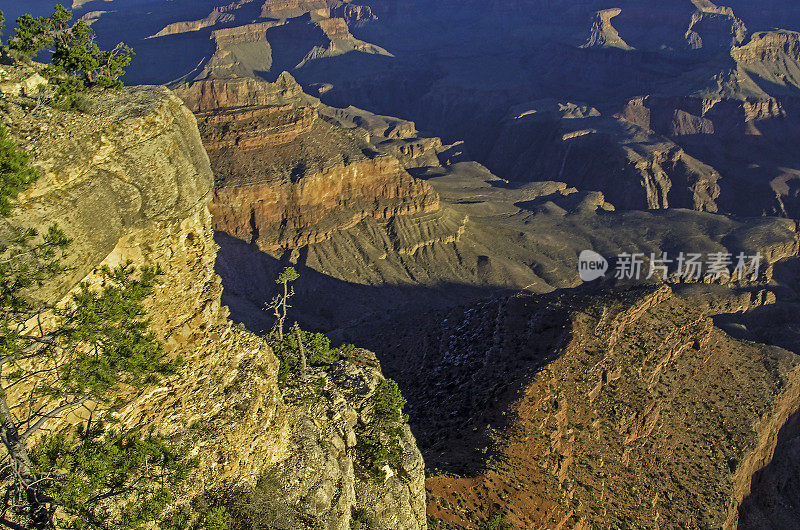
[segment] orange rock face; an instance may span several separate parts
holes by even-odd
[[[302,89],[288,73],[283,73],[275,83],[268,83],[251,78],[232,79],[228,80],[210,79],[199,81],[189,85],[177,88],[174,91],[194,113],[203,113],[209,111],[216,111],[220,109],[274,105],[283,98],[296,98],[302,94]],[[271,27],[272,23],[265,23],[265,27]]]
[[[795,355],[779,348],[737,340],[715,327],[713,320],[697,307],[697,301],[678,298],[665,286],[651,291],[629,292],[616,299],[591,297],[590,305],[555,305],[549,317],[540,300],[519,296],[497,305],[477,306],[452,323],[453,328],[489,320],[491,324],[480,329],[467,325],[462,344],[469,344],[476,357],[461,349],[438,367],[423,366],[419,372],[440,378],[456,418],[434,425],[443,444],[463,451],[449,450],[446,459],[481,459],[480,469],[463,477],[438,474],[427,479],[429,516],[459,527],[472,528],[496,514],[503,514],[512,528],[651,528],[656,520],[681,528],[736,528],[741,503],[750,491],[753,475],[772,457],[781,429],[797,408],[800,385],[800,368]],[[480,431],[460,417],[460,404],[490,398],[480,411],[490,411],[494,455],[459,448],[474,442]],[[538,359],[543,363],[506,389],[494,383],[525,372],[523,359]],[[487,376],[490,369],[504,376],[499,380]],[[433,451],[425,456],[429,466],[437,457]]]
[[[224,186],[217,189],[211,207],[215,228],[238,238],[254,242],[263,250],[276,250],[282,248],[294,248],[325,240],[335,231],[347,228],[367,217],[382,219],[438,209],[438,197],[427,183],[415,179],[406,173],[395,159],[386,156],[346,165],[340,165],[304,177],[295,182],[285,179],[242,186]]]
[[[296,139],[299,134],[310,129],[318,117],[316,110],[309,107],[277,106],[273,107],[255,107],[234,111],[223,111],[205,117],[203,121],[207,128],[207,134],[204,138],[204,145],[208,151],[217,151],[227,148],[235,148],[240,151],[257,150],[261,148],[285,145]],[[227,134],[231,125],[238,126],[238,135]]]
[[[438,195],[429,184],[411,176],[395,156],[376,151],[361,129],[344,129],[319,117],[318,100],[305,95],[289,74],[283,74],[276,84],[251,79],[230,81],[212,80],[196,83],[177,92],[197,114],[199,127],[217,179],[217,186],[211,209],[216,230],[256,244],[263,250],[294,248],[327,239],[334,231],[345,229],[368,217],[382,219],[436,210],[439,206]]]

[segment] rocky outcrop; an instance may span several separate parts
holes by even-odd
[[[358,459],[356,445],[360,434],[372,421],[372,399],[376,386],[383,378],[373,353],[358,349],[353,355],[357,363],[340,361],[328,370],[313,370],[308,376],[316,382],[317,394],[310,400],[307,390],[289,389],[287,399],[296,403],[290,426],[289,457],[270,471],[274,474],[298,477],[291,490],[285,490],[287,505],[297,505],[304,501],[309,506],[308,513],[326,528],[349,528],[353,508],[360,512],[359,522],[373,528],[400,528],[412,530],[425,528],[424,462],[409,428],[404,425],[399,442],[403,453],[401,469],[391,470],[381,479],[364,469]]]
[[[169,24],[149,38],[153,38],[190,32],[198,31],[204,28],[220,24],[228,24],[236,20],[236,16],[234,12],[244,5],[252,2],[255,0],[239,0],[223,6],[215,7],[208,16],[202,19],[193,21],[182,21]]]
[[[275,83],[266,83],[251,77],[231,79],[209,79],[179,86],[173,89],[189,108],[196,112],[202,113],[214,110],[254,106],[284,105],[299,101],[309,106],[319,105],[319,101],[304,94],[302,88],[289,73],[284,72],[280,75]]]
[[[380,152],[367,141],[368,134],[353,133],[321,118],[318,100],[305,96],[289,74],[284,73],[276,84],[254,81],[235,81],[229,85],[216,80],[194,85],[180,91],[189,105],[198,111],[201,132],[219,182],[212,207],[217,230],[256,244],[264,251],[298,247],[325,240],[335,231],[349,228],[365,218],[388,219],[396,216],[435,211],[438,207],[438,196],[426,183],[410,176],[397,158]],[[217,105],[228,110],[199,112]]]
[[[487,164],[496,173],[516,181],[556,180],[564,182],[579,189],[595,189],[600,191],[617,207],[635,209],[654,209],[680,207],[713,212],[719,210],[716,201],[720,194],[719,172],[691,156],[673,142],[649,131],[649,109],[631,104],[623,115],[627,120],[603,116],[594,108],[574,104],[544,100],[516,107],[504,122]]]
[[[24,96],[33,97],[39,94],[39,89],[47,83],[46,79],[33,68],[17,68],[13,69],[3,69],[0,73],[0,94],[15,96]]]
[[[4,107],[3,116],[11,131],[24,142],[43,175],[23,196],[26,205],[19,219],[13,218],[9,222],[44,227],[58,220],[69,237],[76,242],[67,258],[71,270],[56,287],[40,290],[41,295],[50,298],[76,282],[107,256],[126,233],[153,223],[181,221],[197,208],[202,209],[210,199],[213,177],[192,115],[179,99],[163,87],[136,88],[126,93],[124,105],[108,94],[92,99],[92,114],[60,112],[48,107],[34,113],[26,113],[20,105],[8,103]]]
[[[602,10],[597,12],[591,25],[589,37],[583,47],[590,48],[618,48],[624,50],[632,50],[633,48],[624,41],[612,24],[611,20],[623,11],[619,8]]]
[[[266,0],[262,6],[261,15],[262,18],[284,19],[297,17],[307,13],[311,13],[318,16],[327,17],[329,12],[329,8],[324,0]]]
[[[221,303],[222,285],[215,271],[216,247],[209,204],[212,198],[213,175],[192,113],[166,88],[148,87],[94,95],[91,114],[45,108],[29,113],[30,100],[11,95],[0,98],[0,116],[14,138],[21,139],[44,175],[21,197],[18,212],[4,223],[42,228],[56,222],[73,240],[67,260],[69,274],[36,290],[36,296],[56,301],[81,280],[97,283],[101,266],[130,262],[137,266],[160,264],[164,272],[155,295],[145,302],[153,331],[164,343],[167,354],[185,359],[178,373],[139,394],[124,396],[129,404],[115,413],[124,425],[151,427],[179,439],[192,439],[192,455],[199,463],[194,477],[186,482],[178,501],[195,508],[217,491],[255,491],[271,505],[289,506],[291,513],[300,515],[296,529],[324,520],[323,528],[347,529],[356,510],[361,509],[381,526],[425,529],[422,459],[407,426],[403,435],[404,458],[396,473],[380,486],[352,465],[361,425],[369,422],[370,394],[383,375],[374,359],[364,368],[355,360],[339,360],[329,380],[315,406],[316,445],[296,444],[308,434],[306,408],[285,398],[278,386],[278,360],[263,339],[233,324]],[[281,497],[259,487],[280,468]],[[343,495],[326,496],[331,484],[346,484]],[[313,490],[303,488],[310,474],[314,480],[324,477]],[[326,467],[327,463],[350,460],[350,466]],[[51,428],[65,427],[54,421]]]
[[[741,64],[774,63],[785,56],[795,61],[800,61],[800,34],[790,31],[755,32],[744,45],[734,48],[731,53],[734,59]]]
[[[710,2],[695,2],[698,8],[692,15],[690,24],[686,32],[686,40],[690,48],[697,50],[702,49],[712,52],[722,50],[728,50],[744,42],[748,34],[747,29],[743,21],[736,17],[731,8],[717,6]]]
[[[376,18],[371,7],[368,5],[355,4],[349,3],[344,3],[342,4],[331,8],[330,13],[331,18],[342,18],[349,24],[355,22],[372,20]]]
[[[272,66],[272,49],[266,38],[266,33],[269,29],[282,25],[283,21],[269,21],[248,24],[212,31],[211,38],[214,46],[212,55],[193,71],[186,75],[183,79],[235,78],[251,76],[258,71],[268,72]]]
[[[786,60],[775,63],[785,65],[787,74],[775,75],[757,67],[746,67],[741,64],[735,69],[717,78],[715,84],[688,96],[645,96],[630,100],[616,113],[617,117],[663,136],[681,148],[686,159],[695,159],[695,167],[711,167],[720,177],[710,179],[718,181],[719,189],[714,201],[721,210],[748,215],[770,215],[793,216],[797,208],[796,199],[790,185],[781,184],[789,175],[781,176],[782,171],[765,170],[755,166],[742,164],[737,156],[781,159],[780,165],[793,165],[786,158],[787,149],[800,135],[800,130],[790,121],[796,107],[795,98],[787,90],[793,82],[791,72],[797,70]],[[773,91],[774,95],[764,92],[759,85],[782,83],[787,88]],[[702,165],[695,157],[702,157]]]
[[[430,515],[451,524],[465,525],[486,519],[499,508],[515,529],[547,526],[583,527],[631,524],[647,527],[654,519],[668,525],[733,528],[753,473],[769,460],[780,429],[800,403],[800,366],[795,355],[779,348],[735,340],[715,327],[712,319],[695,309],[692,301],[678,298],[666,287],[601,294],[597,292],[537,299],[520,296],[452,310],[437,332],[427,326],[420,331],[428,337],[418,359],[428,359],[416,373],[431,373],[431,381],[406,381],[425,395],[414,404],[421,419],[427,410],[443,411],[416,428],[425,450],[434,455],[428,464],[467,476],[460,478],[445,475],[429,477]],[[409,371],[417,360],[407,360]]]

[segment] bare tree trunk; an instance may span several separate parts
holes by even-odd
[[[283,297],[281,301],[281,305],[282,313],[279,319],[279,339],[283,342],[283,326],[287,315],[288,291],[288,282],[283,281]]]
[[[9,408],[5,397],[0,397],[0,419],[3,423],[0,427],[0,436],[9,456],[10,463],[15,482],[25,494],[27,503],[30,507],[30,517],[33,528],[40,529],[52,528],[52,516],[53,510],[48,506],[55,501],[40,491],[33,470],[33,466],[28,453],[24,437],[19,434],[18,426],[15,418]]]
[[[307,373],[307,365],[305,352],[304,347],[301,336],[300,328],[297,322],[294,323],[294,329],[299,349],[301,361],[301,375],[303,379],[306,379]]]

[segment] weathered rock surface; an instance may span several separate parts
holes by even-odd
[[[92,113],[64,112],[45,107],[31,114],[22,105],[35,106],[35,101],[7,99],[3,109],[3,117],[14,137],[27,148],[43,175],[21,198],[24,205],[8,222],[43,228],[57,221],[74,243],[67,258],[71,270],[54,286],[41,290],[40,294],[45,297],[62,294],[108,255],[125,234],[153,223],[170,223],[191,217],[210,200],[213,177],[192,115],[179,99],[164,88],[133,88],[124,94],[124,104],[119,104],[118,95],[105,95],[92,100]]]
[[[368,402],[371,390],[382,376],[376,362],[366,369],[341,360],[336,369],[353,377],[331,381],[322,400],[315,403],[316,446],[295,443],[308,434],[301,429],[309,411],[284,399],[277,385],[278,361],[263,339],[232,324],[220,302],[222,285],[215,271],[216,251],[208,205],[212,198],[213,176],[192,114],[174,94],[163,88],[134,88],[93,97],[91,114],[42,108],[30,112],[37,101],[13,96],[0,97],[0,115],[14,138],[29,151],[44,176],[20,198],[20,207],[7,223],[41,228],[57,222],[73,240],[69,253],[70,276],[45,285],[36,295],[51,300],[59,299],[81,279],[95,283],[100,266],[131,262],[137,266],[160,264],[165,271],[156,293],[146,304],[154,332],[163,340],[168,354],[186,359],[178,374],[137,395],[126,396],[131,402],[117,414],[124,425],[152,426],[165,433],[194,439],[193,455],[200,462],[195,477],[187,482],[180,501],[192,504],[217,490],[255,490],[278,467],[283,466],[280,482],[284,496],[267,500],[290,508],[286,516],[301,515],[297,524],[278,519],[279,527],[305,528],[322,520],[324,528],[348,529],[355,508],[363,508],[380,527],[425,528],[424,464],[407,426],[403,436],[404,459],[400,470],[381,488],[374,485],[371,476],[357,473],[353,466],[324,467],[326,462],[353,460],[358,434],[352,428]],[[333,435],[342,421],[352,429],[344,434],[348,444],[341,446]],[[326,496],[328,482],[347,485],[342,496]],[[326,477],[319,487],[303,489],[308,476]]]
[[[714,320],[695,307],[694,299],[675,296],[667,287],[615,292],[560,293],[540,298],[521,296],[481,303],[442,314],[446,319],[434,327],[415,320],[417,333],[387,337],[420,356],[398,362],[408,378],[399,379],[414,389],[413,413],[426,421],[416,427],[431,467],[466,475],[462,479],[444,475],[429,477],[430,515],[450,523],[470,527],[500,510],[514,528],[620,526],[627,524],[649,528],[655,520],[668,525],[735,528],[743,499],[748,495],[753,474],[766,465],[779,441],[778,432],[800,405],[800,363],[796,354],[773,346],[735,340],[714,326]]]
[[[618,8],[601,10],[596,14],[590,29],[590,34],[586,42],[583,46],[589,48],[597,47],[602,48],[609,47],[618,48],[624,50],[634,49],[624,41],[612,24],[612,19],[620,14],[622,10]]]
[[[217,230],[258,245],[263,251],[298,247],[328,239],[333,232],[352,227],[364,218],[389,219],[398,216],[435,211],[438,207],[438,197],[429,184],[411,177],[396,157],[380,153],[369,141],[368,134],[350,131],[329,122],[320,115],[320,101],[304,95],[290,74],[284,73],[276,84],[254,81],[234,81],[229,88],[219,81],[202,82],[178,91],[195,110],[215,107],[224,109],[198,113],[200,127],[218,182],[212,209]]]
[[[361,511],[361,522],[373,528],[426,529],[426,499],[424,491],[424,462],[409,428],[404,426],[400,441],[403,453],[401,470],[391,470],[384,479],[379,479],[363,468],[357,458],[356,444],[360,433],[372,420],[372,397],[378,383],[383,379],[374,354],[361,349],[355,352],[356,363],[340,361],[328,370],[312,370],[308,376],[318,390],[309,398],[308,389],[290,389],[286,394],[287,400],[296,402],[290,426],[289,457],[270,470],[274,475],[292,476],[291,488],[283,488],[285,502],[291,506],[305,503],[308,507],[306,512],[326,528],[349,529],[351,512],[354,508]]]

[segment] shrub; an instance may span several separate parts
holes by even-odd
[[[6,45],[7,52],[15,59],[22,61],[30,61],[44,49],[54,44],[55,34],[66,30],[73,14],[61,5],[57,5],[53,14],[49,17],[34,17],[28,14],[23,15],[16,20],[16,28],[14,36],[9,39]]]
[[[228,530],[229,528],[231,517],[227,510],[223,505],[212,509],[205,517],[204,528],[206,530]]]
[[[504,516],[500,514],[495,514],[490,516],[488,520],[484,522],[479,526],[479,530],[506,530],[511,528],[511,525],[504,521]]]
[[[402,434],[402,425],[408,418],[401,412],[406,403],[396,382],[390,379],[380,381],[373,394],[373,416],[372,420],[359,435],[356,451],[363,466],[374,474],[378,481],[385,479],[384,466],[388,464],[393,469],[399,468],[402,462],[402,448],[400,444],[400,438]]]
[[[309,366],[329,366],[342,358],[342,348],[331,348],[330,340],[325,334],[301,330],[301,339],[307,355]],[[280,362],[279,375],[279,385],[283,386],[291,374],[297,373],[300,369],[299,347],[294,333],[286,333],[282,340],[278,339],[271,341],[271,345]]]
[[[0,124],[0,215],[7,216],[11,211],[14,198],[39,176],[38,172],[31,166],[28,154],[18,148],[9,136],[5,127]]]

